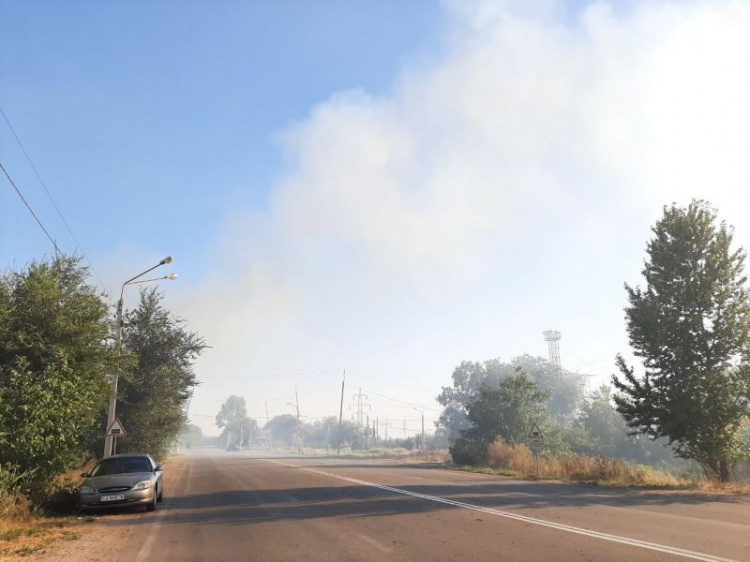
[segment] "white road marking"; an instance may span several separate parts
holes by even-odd
[[[267,462],[307,471],[332,478],[425,500],[453,506],[550,528],[557,530],[622,544],[704,562],[739,562],[735,560],[660,544],[620,536],[547,521],[496,509],[489,508],[436,496],[428,495],[361,480],[319,470],[268,459],[259,459]]]
[[[157,511],[157,515],[149,530],[149,532],[134,562],[145,562],[149,558],[163,520],[171,506],[173,495],[168,495],[167,500],[161,508]],[[186,466],[191,463],[185,462],[182,466],[175,482],[183,482],[183,475]]]

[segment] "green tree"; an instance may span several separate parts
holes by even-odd
[[[189,449],[198,446],[203,439],[203,433],[200,427],[191,423],[186,423],[181,430],[179,436],[180,445]]]
[[[545,405],[546,393],[539,389],[538,385],[523,374],[506,377],[497,388],[487,387],[481,388],[478,398],[470,404],[466,419],[473,425],[466,433],[472,434],[485,444],[491,443],[499,437],[509,443],[525,443],[529,432],[535,423],[541,424],[549,417]]]
[[[291,414],[283,414],[274,417],[268,422],[267,427],[271,434],[272,438],[275,442],[282,442],[290,446],[297,441],[298,421],[296,416]]]
[[[86,458],[85,444],[93,431],[103,433],[103,426],[97,426],[106,407],[108,392],[107,375],[114,372],[117,360],[108,339],[111,332],[106,301],[86,281],[89,274],[77,258],[61,257],[50,261],[34,262],[24,271],[7,273],[0,278],[0,437],[0,463],[7,470],[26,474],[23,484],[28,492],[36,493],[56,476]]]
[[[223,430],[220,443],[228,447],[240,443],[240,439],[248,422],[247,412],[245,400],[243,397],[232,395],[223,403],[216,417],[216,425]]]
[[[610,385],[603,385],[582,404],[580,420],[581,425],[591,436],[594,440],[597,451],[602,455],[611,457],[618,456],[619,442],[627,438],[627,427],[623,418],[616,410],[612,402],[612,391]]]
[[[127,436],[118,441],[118,449],[124,452],[146,451],[157,457],[163,457],[177,437],[185,421],[183,413],[184,407],[194,388],[198,384],[193,368],[193,363],[206,348],[205,340],[195,333],[186,331],[183,327],[184,323],[161,305],[163,295],[154,288],[140,291],[140,301],[138,307],[126,313],[123,328],[123,349],[135,360],[135,367],[123,374],[120,379],[117,413],[127,432]]]
[[[621,376],[613,375],[613,382],[619,393],[615,397],[617,408],[632,430],[655,438],[666,437],[681,457],[698,461],[707,473],[724,481],[729,480],[732,468],[746,453],[740,429],[750,413],[750,369],[747,362],[750,349],[750,303],[743,272],[745,256],[743,249],[732,250],[733,231],[723,223],[717,223],[716,211],[705,202],[693,201],[687,208],[675,206],[665,207],[663,216],[653,228],[654,236],[647,246],[648,259],[642,272],[646,281],[646,289],[626,287],[629,303],[626,312],[629,340],[635,354],[643,363],[644,373],[640,378],[620,355],[617,360]]]
[[[464,361],[454,369],[452,376],[452,386],[443,387],[437,401],[445,407],[439,419],[439,425],[448,431],[448,439],[452,442],[471,426],[466,417],[470,404],[478,398],[483,387],[497,388],[503,380],[523,373],[537,385],[546,395],[546,406],[554,421],[563,425],[572,425],[583,396],[583,388],[580,375],[564,370],[560,371],[546,359],[525,354],[514,358],[508,363],[493,359],[482,362],[472,362]]]

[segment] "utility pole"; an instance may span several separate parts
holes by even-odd
[[[124,298],[124,290],[126,286],[157,281],[164,279],[173,280],[177,278],[177,274],[172,274],[157,278],[142,280],[138,280],[143,276],[157,268],[166,264],[170,264],[173,260],[170,255],[162,260],[156,265],[124,282],[121,287],[121,293],[117,304],[116,315],[115,338],[115,349],[118,356],[120,350],[122,337]],[[107,431],[111,427],[116,418],[116,409],[119,373],[117,371],[112,375],[107,420]],[[108,457],[113,454],[115,437],[107,435],[105,438],[103,457]]]
[[[421,436],[420,449],[423,453],[426,449],[425,437],[424,420],[424,411],[415,407],[413,409],[420,412],[421,414]]]
[[[353,395],[353,401],[355,398],[357,402],[356,407],[357,407],[356,416],[357,424],[360,429],[365,426],[365,406],[371,410],[371,406],[367,403],[368,395],[362,393],[362,390],[360,386],[358,394]],[[368,424],[369,427],[369,421]]]
[[[372,430],[373,436],[373,444],[376,448],[377,447],[377,443],[376,420],[373,420]]]
[[[298,446],[298,453],[301,453],[302,435],[301,430],[301,426],[299,406],[297,387],[295,385],[295,397],[296,401],[297,419]]]
[[[267,401],[265,401],[265,409],[267,422],[266,425],[266,436],[268,443],[268,449],[270,450],[272,449],[271,436],[269,426],[270,420],[269,416],[268,411]]]
[[[365,428],[365,451],[369,450],[369,437],[370,429],[369,418],[369,414],[367,414],[367,419],[366,417],[367,422]]]
[[[345,369],[343,375],[341,391],[340,409],[339,424],[339,430],[337,442],[337,455],[340,455],[341,442],[342,438],[342,426],[343,406],[345,387]]]
[[[385,424],[385,437],[386,443],[388,440],[388,418],[386,415]]]
[[[426,440],[424,424],[424,413],[422,410],[421,414],[422,432],[422,448],[423,452],[426,452]]]

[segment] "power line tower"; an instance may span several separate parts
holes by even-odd
[[[543,332],[545,341],[548,343],[549,362],[553,365],[556,375],[559,376],[562,374],[560,355],[559,341],[561,340],[561,332],[554,330],[548,330]]]
[[[365,406],[371,411],[371,406],[367,402],[368,398],[368,394],[363,394],[360,386],[358,393],[353,395],[352,399],[356,401],[356,414],[354,414],[357,424],[360,429],[365,426]],[[354,405],[355,404],[350,404],[350,410]]]

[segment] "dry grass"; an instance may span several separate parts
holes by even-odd
[[[55,541],[59,539],[75,540],[79,538],[80,534],[67,528],[69,523],[62,519],[45,519],[32,517],[21,520],[0,519],[0,560],[7,561],[19,559],[42,551]]]
[[[574,482],[583,482],[601,485],[649,487],[658,488],[686,488],[694,486],[694,482],[681,479],[671,474],[640,465],[634,466],[619,460],[602,457],[590,457],[572,454],[550,458],[538,457],[539,474],[540,478]],[[509,470],[520,476],[537,477],[537,459],[524,444],[515,445],[497,441],[488,448],[488,466],[495,469]]]
[[[309,448],[303,449],[303,454],[308,455],[315,455],[346,458],[397,459],[407,459],[416,462],[441,463],[445,463],[450,460],[450,456],[448,452],[443,450],[429,451],[423,453],[416,450],[410,450],[403,448],[390,448],[374,447],[367,450],[342,451],[341,455],[337,455],[334,448],[329,449],[327,453],[325,449]]]
[[[44,518],[35,513],[32,509],[29,501],[20,494],[3,492],[0,496],[0,560],[14,560],[40,552],[57,539],[78,539],[78,534],[66,528],[68,524],[65,519],[57,518]]]

